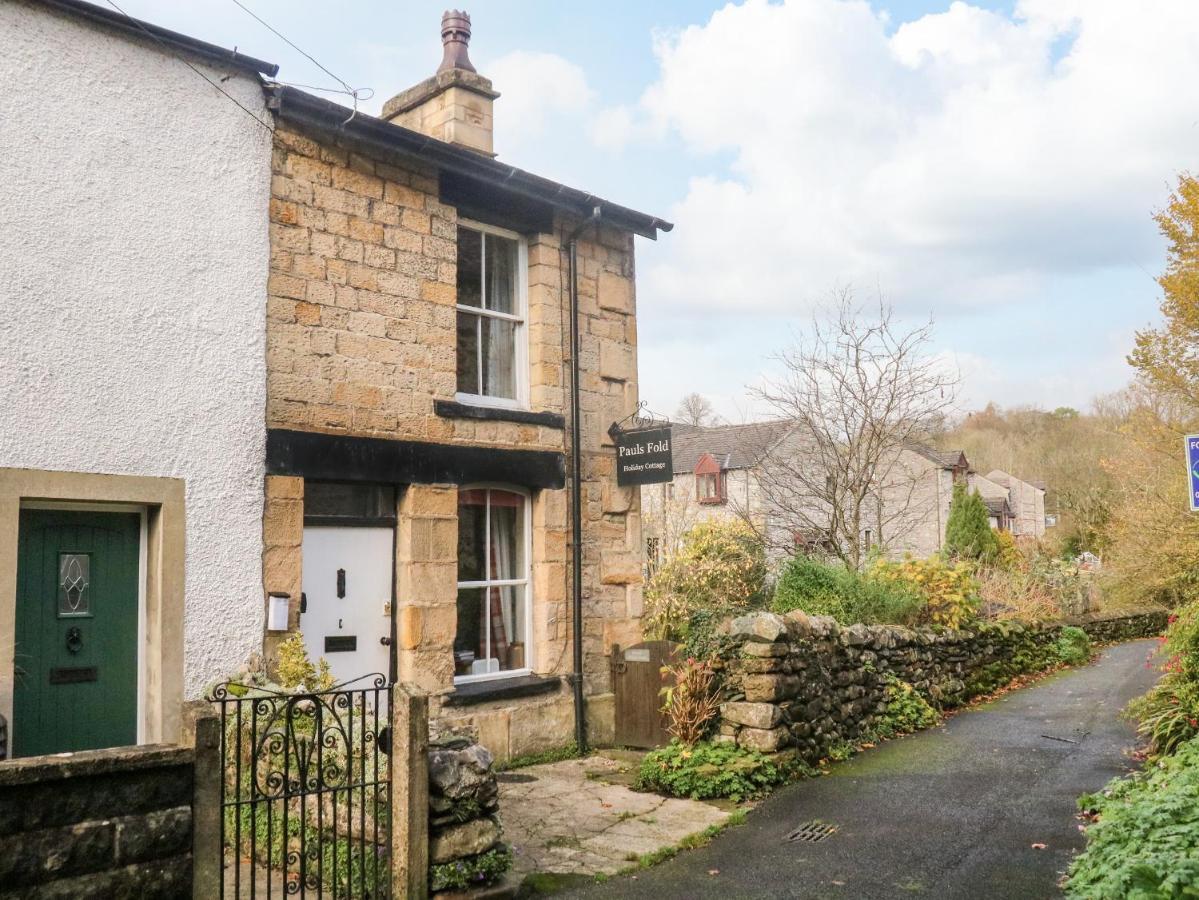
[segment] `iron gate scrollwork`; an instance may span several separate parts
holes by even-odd
[[[219,707],[222,730],[222,844],[225,863],[221,898],[266,898],[292,895],[341,898],[383,898],[391,895],[391,777],[388,756],[391,719],[390,686],[384,675],[371,675],[324,690],[287,693],[229,682],[214,687],[209,699]]]

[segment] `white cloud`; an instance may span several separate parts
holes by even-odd
[[[1192,164],[1199,141],[1199,95],[1184,88],[1199,81],[1199,1],[1171,0],[1135,7],[1122,0],[1021,0],[1013,18],[962,3],[891,30],[885,17],[863,0],[749,0],[657,42],[660,73],[634,110],[612,109],[595,135],[610,146],[662,129],[675,133],[710,172],[695,176],[672,214],[679,229],[642,264],[643,294],[682,307],[782,313],[804,309],[836,282],[882,287],[900,307],[915,311],[979,308],[1036,292],[1049,278],[1146,263],[1158,250],[1150,212],[1161,203],[1174,173]]]
[[[544,138],[548,127],[557,116],[576,117],[581,115],[594,103],[595,95],[580,67],[553,53],[522,51],[513,51],[481,67],[502,95],[495,119],[495,146],[503,156],[512,157]]]

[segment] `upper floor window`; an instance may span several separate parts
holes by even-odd
[[[457,296],[457,393],[460,400],[507,406],[527,406],[527,340],[525,332],[527,301],[527,245],[518,234],[465,221],[458,226]]]
[[[724,499],[722,487],[722,477],[720,473],[706,473],[696,475],[697,491],[697,496],[700,503],[721,503]]]

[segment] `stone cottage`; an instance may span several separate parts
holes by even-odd
[[[989,521],[992,528],[998,531],[1012,531],[1013,512],[1009,499],[1009,490],[986,477],[972,471],[969,475],[969,484],[972,491],[979,494],[987,508]]]
[[[470,17],[448,13],[442,24],[444,61],[433,76],[389,101],[377,119],[272,81],[276,66],[77,0],[16,0],[0,5],[0,26],[6,36],[0,199],[14,226],[3,230],[2,287],[12,313],[0,335],[6,420],[0,439],[0,705],[19,755],[177,739],[181,705],[260,654],[270,663],[281,640],[297,632],[342,680],[378,673],[424,687],[438,723],[473,726],[499,758],[612,733],[607,647],[637,641],[641,599],[639,496],[616,485],[608,426],[637,405],[634,236],[653,238],[671,224],[501,163],[492,145],[492,108],[499,95],[469,62]]]
[[[340,680],[378,671],[417,685],[432,694],[431,713],[441,725],[471,725],[500,759],[574,740],[584,707],[593,742],[612,732],[608,647],[638,641],[642,599],[640,502],[635,490],[616,486],[609,425],[633,411],[637,401],[634,236],[654,237],[671,224],[517,169],[497,159],[492,137],[493,108],[500,95],[469,61],[470,18],[452,11],[442,20],[443,61],[433,76],[387,101],[381,118],[347,115],[345,108],[289,87],[270,86],[267,100],[276,122],[270,186],[270,265],[266,319],[267,451],[262,568],[263,588],[279,611],[265,640],[268,656],[286,632],[300,630],[312,656],[325,657]]]
[[[1046,485],[1039,481],[1027,481],[1001,470],[996,469],[987,473],[986,479],[1006,490],[1012,515],[1011,530],[1013,537],[1039,539],[1044,536],[1046,528],[1045,505]]]
[[[828,513],[817,496],[805,501],[808,488],[763,490],[763,479],[778,478],[791,469],[771,464],[775,459],[802,460],[806,455],[802,438],[789,422],[776,421],[712,427],[675,425],[673,437],[674,477],[672,483],[642,487],[646,571],[651,571],[677,547],[683,535],[697,523],[714,519],[747,520],[764,539],[776,557],[800,548],[820,552],[831,539],[827,529]],[[941,451],[913,442],[897,450],[885,468],[886,474],[876,506],[868,503],[860,540],[865,550],[880,546],[892,557],[933,555],[942,548],[954,484],[965,482],[970,464],[961,450]],[[827,477],[818,471],[803,480],[809,486]],[[795,508],[781,508],[780,496]]]
[[[646,568],[651,571],[676,549],[683,535],[697,523],[713,520],[748,519],[761,534],[773,526],[761,491],[761,465],[766,454],[789,434],[791,428],[787,423],[774,421],[736,425],[700,426],[677,424],[672,425],[673,480],[667,483],[642,486],[641,495]]]

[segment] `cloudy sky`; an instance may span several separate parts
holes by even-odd
[[[496,103],[496,147],[501,159],[677,223],[674,233],[637,245],[641,395],[667,414],[688,390],[706,394],[732,419],[746,414],[745,387],[770,373],[770,360],[836,286],[851,286],[867,301],[881,292],[905,318],[936,320],[936,351],[961,370],[963,408],[987,403],[1084,406],[1095,393],[1119,388],[1130,376],[1123,359],[1136,329],[1155,320],[1163,248],[1150,215],[1165,203],[1176,172],[1195,166],[1199,126],[1199,0],[798,0],[731,3],[619,0],[588,4],[481,0],[468,7],[473,20],[472,60],[503,95]],[[342,80],[376,92],[362,107],[373,114],[389,96],[432,73],[440,59],[439,22],[444,2],[315,2],[311,0],[241,0]],[[334,86],[331,78],[228,0],[115,0],[129,13],[281,64],[282,81]]]

